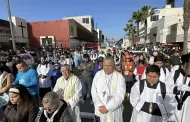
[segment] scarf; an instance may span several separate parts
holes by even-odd
[[[58,110],[62,107],[63,103],[64,102],[59,101],[58,107],[56,111],[55,110],[51,117],[48,117],[48,114],[46,110],[44,110],[44,114],[47,119],[47,121],[45,122],[53,122],[55,115],[60,111]]]
[[[72,73],[69,78],[66,80],[66,78],[65,80],[63,76],[61,80],[60,78],[61,81],[56,82],[60,85],[57,85],[62,89],[64,87],[65,87],[62,91],[60,95],[64,97],[63,98],[67,103],[69,99],[72,98],[75,91],[74,87],[75,89],[74,85],[75,87],[75,82],[77,77],[75,77]],[[66,83],[66,85],[64,86],[62,86],[62,82]]]
[[[75,86],[74,88],[75,84],[76,78],[72,73],[71,75],[67,81],[65,82],[68,82],[65,88],[65,89],[64,93],[65,91],[64,96],[65,94],[64,99],[67,103],[69,99],[72,98],[75,91]]]

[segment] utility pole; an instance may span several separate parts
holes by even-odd
[[[189,22],[190,16],[190,1],[188,0],[184,0],[184,13],[183,17],[184,21],[183,23],[184,37],[183,48],[183,52],[186,54],[188,51],[188,45],[190,42],[188,42],[188,32],[190,24],[190,20]]]
[[[14,34],[13,27],[11,15],[10,3],[9,0],[6,0],[7,4],[8,13],[10,26],[11,31],[12,41],[13,50],[16,51],[16,48]]]

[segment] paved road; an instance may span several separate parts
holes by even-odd
[[[92,104],[91,105],[89,100],[88,99],[85,103],[81,103],[80,106],[81,112],[82,122],[93,122],[94,108]],[[123,118],[123,122],[130,122],[131,115],[132,111],[132,107],[127,99],[125,99],[125,101],[123,103],[124,107]]]

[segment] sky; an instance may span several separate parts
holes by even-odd
[[[74,16],[91,15],[94,19],[95,23],[97,23],[97,28],[101,29],[106,37],[109,39],[114,38],[114,40],[117,40],[124,37],[125,33],[123,29],[128,21],[131,17],[132,13],[136,11],[145,5],[149,5],[153,7],[160,8],[164,7],[165,3],[165,0],[10,0],[10,3],[12,16],[16,16],[24,19],[28,21],[29,22],[40,21],[55,20],[59,20],[63,18],[63,17]],[[6,1],[7,0],[0,0],[0,19],[4,19],[7,20],[8,16]],[[182,7],[183,5],[183,0],[176,0],[176,7]]]

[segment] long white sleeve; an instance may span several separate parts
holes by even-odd
[[[96,74],[93,80],[92,86],[91,89],[92,99],[96,108],[99,108],[101,106],[105,106],[101,100],[100,101],[97,91],[97,86],[98,88],[97,84],[97,81],[99,77],[97,74]]]
[[[139,112],[143,106],[145,102],[144,100],[140,99],[140,95],[139,86],[140,82],[139,84],[140,81],[139,81],[135,83],[131,90],[130,98],[130,102],[133,107]]]
[[[41,73],[41,69],[40,71],[41,65],[39,64],[37,68],[37,72],[39,76]]]

